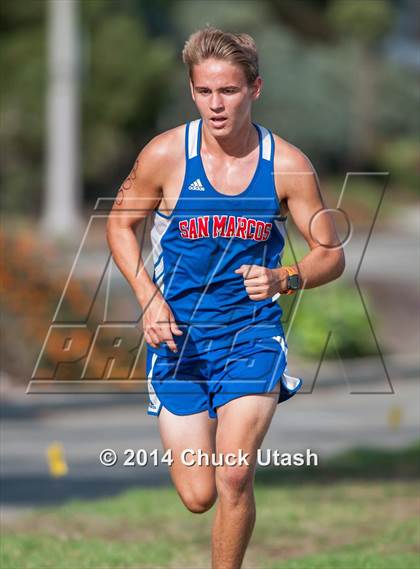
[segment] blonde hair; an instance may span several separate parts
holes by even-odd
[[[190,78],[192,79],[193,66],[200,63],[209,58],[222,59],[241,66],[249,84],[253,83],[259,74],[258,57],[257,49],[253,38],[247,34],[226,32],[210,26],[206,27],[195,32],[189,37],[185,44],[182,54],[183,63],[188,66]]]

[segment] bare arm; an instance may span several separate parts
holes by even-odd
[[[313,288],[327,283],[339,277],[343,272],[345,265],[344,255],[331,213],[326,208],[320,191],[318,177],[312,165],[306,156],[293,146],[284,144],[280,146],[276,167],[276,186],[282,190],[281,195],[286,202],[291,215],[298,229],[308,244],[310,252],[293,267],[298,270],[306,288]],[[283,270],[282,279],[287,278]]]
[[[331,214],[326,209],[322,198],[316,173],[308,159],[298,149],[276,137],[275,180],[279,200],[286,203],[296,225],[308,244],[311,251],[291,269],[299,273],[305,288],[313,288],[329,282],[337,278],[342,274],[345,264],[344,256]],[[283,267],[272,269],[257,265],[243,265],[234,272],[242,275],[244,279],[244,285],[251,300],[259,301],[272,297],[278,293],[287,291],[288,270]]]
[[[153,175],[150,171],[150,162],[146,148],[139,155],[130,173],[121,185],[114,202],[107,224],[107,240],[115,262],[131,286],[140,304],[144,309],[156,292],[156,288],[145,269],[135,232],[138,224],[152,212],[161,199],[161,190],[157,180],[153,179]]]
[[[170,137],[166,133],[152,140],[140,153],[131,172],[121,186],[117,195],[107,223],[107,240],[115,262],[131,286],[143,310],[143,325],[146,341],[154,347],[158,347],[161,342],[167,342],[172,351],[177,351],[172,334],[182,334],[181,330],[177,327],[172,312],[162,296],[159,290],[152,281],[145,268],[135,231],[138,223],[151,214],[162,198],[162,189],[167,169],[171,166],[168,162],[171,155],[170,150]]]

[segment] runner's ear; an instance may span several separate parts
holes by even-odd
[[[191,95],[193,100],[195,103],[195,99],[194,86],[193,82],[190,78],[190,82],[189,80]]]

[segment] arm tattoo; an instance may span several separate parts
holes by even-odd
[[[121,205],[123,201],[124,197],[124,191],[126,191],[130,189],[132,185],[132,184],[136,177],[139,160],[140,159],[137,159],[130,173],[124,181],[118,191],[117,194],[116,200],[115,200],[117,205]]]

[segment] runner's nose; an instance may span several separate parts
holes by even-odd
[[[222,96],[218,93],[213,93],[211,97],[210,104],[210,109],[214,112],[220,112],[224,108]]]

